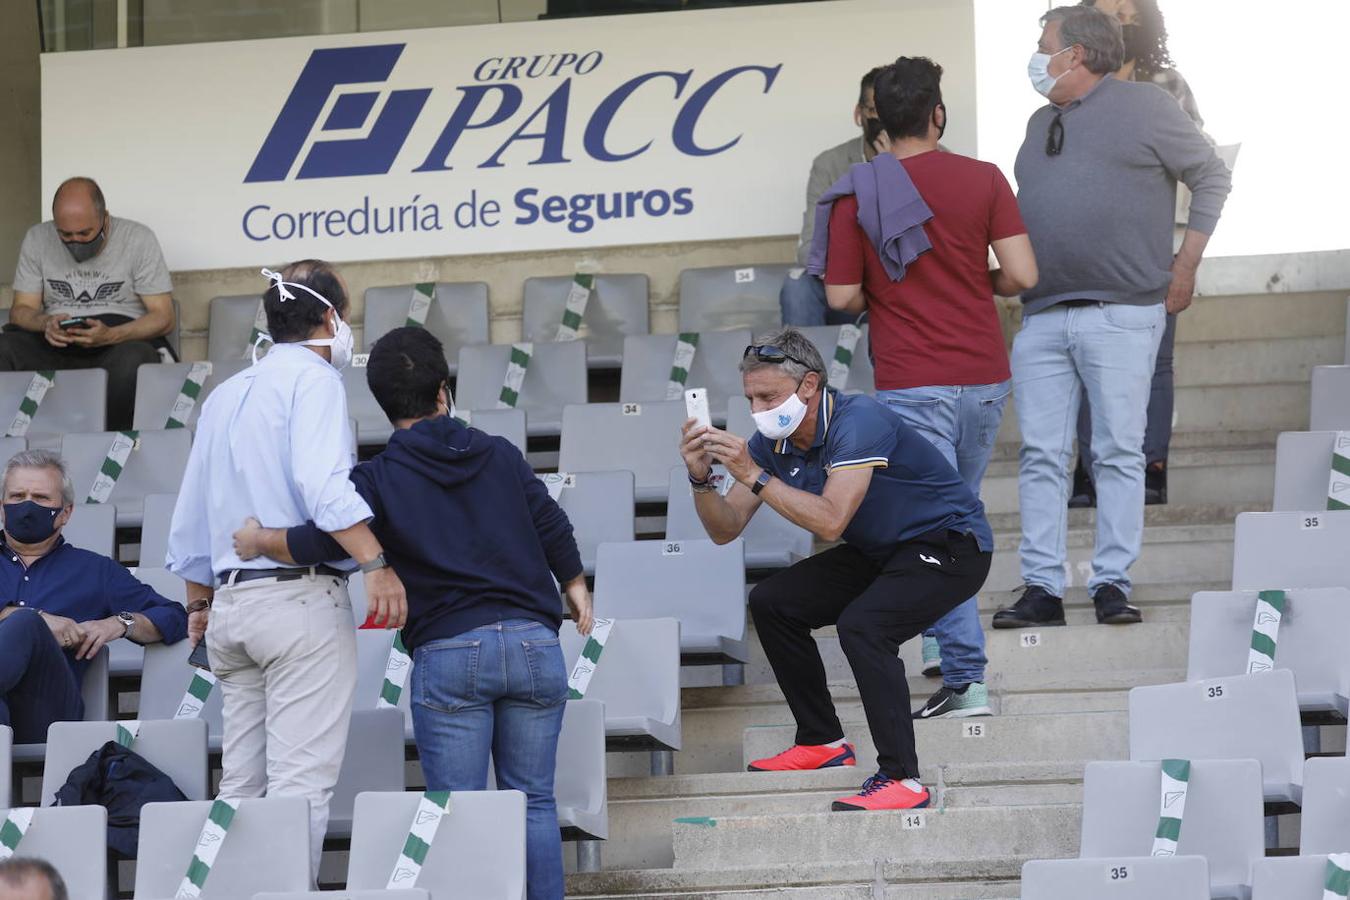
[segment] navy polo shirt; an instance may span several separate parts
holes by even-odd
[[[108,557],[73,546],[61,538],[51,551],[26,568],[20,558],[5,544],[0,546],[0,606],[15,605],[69,618],[79,622],[107,618],[123,611],[143,614],[159,629],[165,643],[172,644],[186,637],[187,615],[183,605],[158,595],[152,588],[136,579],[123,565]],[[89,660],[77,661],[73,651],[67,651],[67,658],[77,679],[81,681]]]
[[[982,551],[993,551],[993,536],[982,504],[938,450],[896,414],[867,395],[841,395],[828,387],[821,401],[815,440],[804,452],[787,440],[772,441],[757,432],[748,442],[749,454],[762,468],[792,487],[820,495],[831,472],[863,468],[875,469],[864,499],[841,536],[843,540],[877,559],[888,557],[898,544],[944,528],[973,535]]]

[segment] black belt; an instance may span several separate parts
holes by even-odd
[[[1058,305],[1069,307],[1080,307],[1101,305],[1104,301],[1085,299],[1069,299],[1071,300],[1060,301]]]
[[[222,585],[230,584],[232,576],[234,584],[263,579],[273,579],[279,582],[289,582],[313,576],[326,576],[346,579],[347,573],[326,565],[319,565],[314,567],[298,568],[238,569],[226,570],[218,575],[219,581]]]

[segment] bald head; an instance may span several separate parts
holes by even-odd
[[[0,900],[68,900],[68,891],[59,873],[46,861],[34,858],[11,857],[0,862]]]
[[[94,180],[86,177],[75,177],[66,180],[58,188],[53,199],[52,209],[55,226],[62,241],[83,243],[93,240],[106,225],[106,204],[101,190]]]

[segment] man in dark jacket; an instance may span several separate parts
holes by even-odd
[[[567,693],[567,675],[557,635],[562,613],[555,577],[561,585],[579,632],[591,631],[591,600],[569,520],[511,442],[465,426],[452,416],[448,368],[441,343],[423,328],[400,328],[379,339],[369,356],[367,378],[373,394],[396,429],[385,451],[352,471],[352,481],[375,515],[370,525],[407,588],[408,616],[402,639],[415,660],[411,681],[414,730],[429,790],[484,790],[490,753],[499,787],[520,790],[527,795],[527,881],[530,900],[563,897],[561,849],[553,792],[556,747]],[[252,520],[234,537],[240,558],[260,555],[308,566],[344,556],[338,544],[312,524],[286,530],[261,528]]]

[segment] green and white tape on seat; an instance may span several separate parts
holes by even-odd
[[[1175,857],[1182,826],[1191,765],[1190,760],[1178,759],[1164,759],[1161,764],[1160,815],[1152,849],[1151,856]]]
[[[192,363],[184,382],[174,402],[165,424],[164,429],[184,428],[197,402],[205,381],[212,373],[212,363],[208,361]]]
[[[27,435],[32,420],[48,391],[54,384],[56,374],[55,370],[41,370],[35,372],[16,413],[6,432],[6,436],[22,437]]]
[[[421,797],[403,847],[387,882],[386,889],[410,888],[415,886],[442,819],[449,810],[450,791],[427,791]]]
[[[533,352],[533,342],[512,343],[506,372],[496,408],[515,408],[518,404],[523,383]]]
[[[254,360],[255,352],[261,338],[267,336],[268,326],[264,301],[260,299],[255,314],[254,322],[251,328],[247,344],[241,357],[246,360]]]
[[[1336,432],[1333,442],[1333,451],[1328,491],[1327,510],[1350,510],[1350,431]]]
[[[386,664],[385,673],[377,703],[377,708],[392,708],[397,707],[412,667],[412,660],[403,642],[400,632],[395,632]]]
[[[828,365],[828,385],[839,391],[845,390],[849,378],[854,355],[862,330],[854,324],[843,324],[840,329],[833,356]]]
[[[212,867],[237,812],[238,801],[217,798],[213,803],[194,849],[193,857],[175,896],[175,900],[195,900],[200,897]]]
[[[551,498],[556,502],[560,500],[562,492],[565,488],[575,487],[576,479],[574,474],[558,472],[538,476],[543,482]]]
[[[573,700],[583,699],[607,642],[614,623],[614,619],[594,618],[592,631],[586,641],[569,677],[568,684],[568,699]]]
[[[138,431],[117,431],[101,466],[99,474],[91,487],[85,502],[89,504],[101,504],[107,501],[123,471],[129,456],[138,447]]]
[[[11,809],[4,819],[0,821],[0,860],[7,859],[15,854],[19,845],[30,826],[35,810],[33,806]]]
[[[138,720],[129,720],[116,722],[116,742],[123,747],[130,748],[134,743],[138,735],[142,723]]]
[[[214,674],[207,670],[194,667],[192,678],[184,695],[174,715],[173,719],[194,719],[199,717],[218,679]]]
[[[1344,900],[1350,896],[1350,853],[1328,854],[1328,859],[1325,874],[1323,900]]]
[[[582,323],[583,317],[594,287],[594,275],[578,271],[574,276],[566,299],[562,318],[556,337],[556,341],[572,341],[577,339]]]
[[[1259,592],[1255,613],[1247,669],[1247,674],[1266,672],[1274,669],[1278,634],[1287,599],[1285,590],[1271,590]]]
[[[666,400],[677,400],[682,398],[691,367],[696,354],[699,337],[699,333],[680,333],[677,338],[673,360],[666,393]]]
[[[436,291],[436,282],[414,284],[413,286],[409,309],[404,323],[406,327],[424,327],[431,306],[435,299]]]

